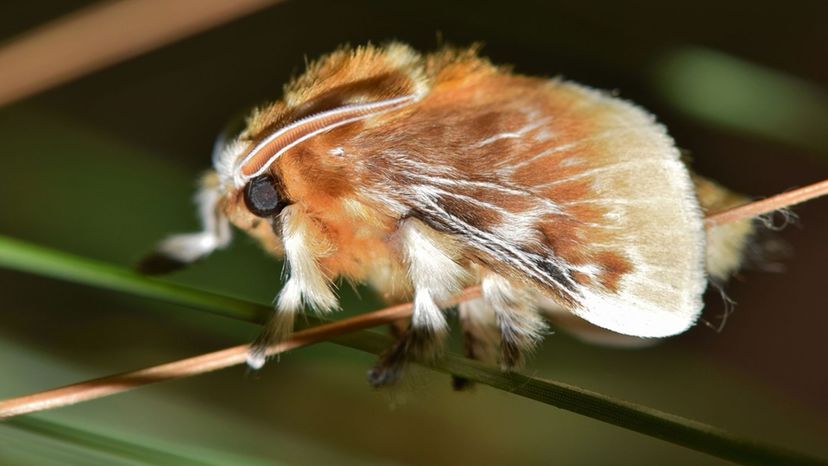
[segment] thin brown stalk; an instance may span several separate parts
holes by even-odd
[[[127,391],[145,385],[202,374],[244,363],[249,346],[245,344],[198,356],[138,370],[91,380],[37,393],[0,401],[0,419],[70,405]],[[413,303],[406,303],[296,332],[291,339],[268,348],[268,355],[273,355],[333,338],[410,317]],[[707,228],[756,216],[803,202],[823,195],[828,194],[828,179],[805,187],[708,216],[706,220]],[[445,305],[450,306],[480,296],[480,287],[476,286],[467,289]]]
[[[707,228],[714,226],[733,222],[749,218],[754,218],[774,211],[792,206],[828,194],[828,179],[807,186],[783,193],[764,199],[733,208],[711,215],[706,218],[705,223]]]
[[[244,363],[250,345],[244,344],[197,356],[137,370],[95,379],[23,396],[0,401],[0,419],[66,406],[128,391],[142,386],[206,373]],[[294,349],[329,340],[335,337],[393,322],[410,317],[412,310],[412,302],[389,307],[373,312],[295,332],[290,339],[272,346],[267,351],[268,357]],[[479,296],[480,292],[479,285],[465,289],[458,297],[445,304],[449,306]]]
[[[100,2],[37,28],[5,44],[0,50],[0,105],[4,105],[97,70],[245,15],[276,3],[281,0],[124,0]]]

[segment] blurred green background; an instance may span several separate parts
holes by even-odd
[[[0,109],[0,233],[113,263],[131,265],[166,233],[193,230],[197,225],[191,200],[197,175],[208,166],[213,139],[229,117],[253,105],[278,97],[283,83],[310,59],[343,44],[398,39],[430,51],[442,41],[458,44],[484,41],[483,53],[526,74],[559,76],[617,92],[654,112],[693,159],[695,169],[737,191],[760,198],[828,177],[828,71],[825,2],[610,2],[576,1],[444,2],[427,0],[390,2],[289,1]],[[721,460],[482,386],[468,393],[452,393],[447,377],[418,368],[398,390],[373,391],[364,380],[373,357],[328,343],[288,353],[255,375],[235,368],[42,414],[42,418],[214,464],[723,464]],[[726,290],[738,304],[722,334],[701,326],[646,350],[621,350],[589,346],[560,333],[550,336],[525,373],[561,381],[712,424],[754,438],[828,458],[828,300],[824,291],[828,253],[828,204],[823,198],[795,209],[802,221],[778,234],[792,249],[782,272],[745,271]],[[257,327],[145,300],[0,269],[0,399],[180,358],[249,341]],[[267,303],[279,289],[281,265],[263,254],[249,239],[239,234],[232,247],[169,279]],[[135,464],[90,448],[0,424],[0,464]],[[8,39],[89,2],[33,1],[0,4],[0,39]],[[344,316],[381,306],[368,290],[342,288]],[[717,292],[710,292],[705,317],[715,321],[725,308]]]

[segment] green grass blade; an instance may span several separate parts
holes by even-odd
[[[30,416],[9,419],[3,423],[25,431],[90,449],[99,452],[125,459],[150,464],[171,464],[186,466],[202,466],[214,464],[218,464],[192,458],[183,455],[148,447],[142,445],[76,428],[64,423],[60,423]]]
[[[271,307],[250,302],[168,282],[121,267],[81,257],[7,237],[0,236],[0,266],[34,274],[155,299],[208,311],[212,313],[232,318],[262,323],[271,310]]]
[[[547,381],[515,373],[505,373],[480,363],[449,354],[431,366],[435,370],[455,374],[486,385],[650,436],[725,459],[745,464],[826,465],[828,461],[762,443],[740,438],[718,428],[558,382]],[[71,281],[91,286],[125,292],[206,310],[224,316],[258,322],[269,308],[262,305],[211,293],[146,277],[122,268],[0,236],[0,267],[8,268]],[[333,342],[352,348],[376,354],[382,352],[390,342],[389,337],[373,331],[361,331],[335,338]]]
[[[506,374],[486,366],[450,354],[437,369],[471,379],[502,390],[595,419],[741,464],[762,465],[823,465],[828,464],[825,460],[811,457],[760,442],[744,439],[716,427],[622,400],[617,399],[567,384],[530,377],[516,373]]]

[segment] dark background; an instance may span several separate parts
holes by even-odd
[[[191,198],[198,174],[208,167],[213,138],[228,118],[253,105],[279,97],[282,84],[312,59],[340,45],[399,39],[427,52],[446,42],[459,45],[482,41],[484,54],[525,74],[557,76],[617,92],[655,113],[692,157],[695,170],[749,196],[762,197],[823,179],[828,175],[828,59],[824,2],[656,1],[354,2],[290,1],[85,77],[0,110],[0,233],[102,260],[129,266],[165,234],[196,228]],[[391,392],[372,391],[364,381],[373,358],[329,343],[291,353],[252,377],[241,367],[55,411],[44,416],[145,444],[181,451],[219,463],[560,464],[722,464],[710,457],[486,387],[460,394],[451,391],[447,378],[420,368],[401,388]],[[701,326],[646,350],[621,350],[589,346],[557,332],[525,369],[530,375],[562,381],[708,423],[747,436],[828,457],[828,405],[826,264],[828,260],[828,204],[824,198],[794,209],[801,219],[777,235],[791,247],[781,272],[744,271],[725,289],[739,305],[721,334]],[[146,366],[249,341],[257,331],[254,326],[176,309],[163,304],[0,269],[0,397],[5,398],[106,374]],[[263,254],[247,237],[238,234],[233,247],[169,279],[268,303],[279,289],[281,265]],[[80,449],[51,442],[0,425],[0,463],[30,464],[110,462]],[[31,28],[83,6],[86,2],[34,1],[0,4],[0,38],[9,40]],[[381,306],[368,290],[341,290],[347,315]],[[723,311],[722,299],[712,291],[704,317],[714,321]]]

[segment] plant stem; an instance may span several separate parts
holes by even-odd
[[[789,207],[828,194],[828,179],[797,189],[776,195],[769,198],[753,202],[733,208],[708,216],[705,220],[706,227],[710,227],[737,221],[748,218],[752,218],[781,209]]]
[[[190,0],[123,0],[116,2],[99,2],[36,28],[20,37],[6,43],[0,50],[0,68],[4,70],[0,80],[0,107],[65,82],[173,42],[275,4],[278,0],[200,0],[196,9]],[[131,24],[128,28],[112,25]]]
[[[10,399],[0,400],[0,420],[22,415],[71,405],[128,391],[143,386],[202,374],[244,363],[250,346],[245,344],[222,350],[129,372],[103,377]],[[273,345],[266,352],[270,356],[323,341],[330,341],[347,334],[411,317],[412,303],[405,303],[350,318],[315,326],[294,333],[290,339]],[[459,302],[479,296],[479,287],[471,287],[446,305],[454,305]]]

